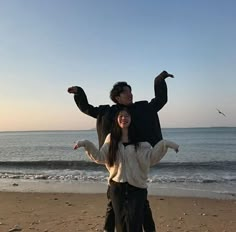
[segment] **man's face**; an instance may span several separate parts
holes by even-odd
[[[119,96],[116,97],[117,102],[120,104],[125,105],[129,105],[133,103],[133,96],[131,91],[129,87],[125,86],[124,88],[123,86],[123,91],[121,92]]]

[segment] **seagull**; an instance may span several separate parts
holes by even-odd
[[[226,117],[226,115],[218,109],[217,110],[219,114],[221,114]]]

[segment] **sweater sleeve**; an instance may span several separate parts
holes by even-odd
[[[96,107],[90,104],[89,103],[86,95],[83,89],[82,88],[77,86],[77,92],[78,93],[74,94],[74,99],[77,106],[82,112],[92,117],[97,118],[100,113],[101,112],[106,108],[110,106],[108,105],[101,105]]]
[[[80,142],[82,143],[81,144],[84,148],[86,152],[86,153],[90,159],[96,163],[101,164],[106,164],[107,157],[108,153],[109,145],[106,141],[100,149],[98,149],[91,141],[85,140]]]
[[[150,155],[150,166],[152,166],[156,164],[164,157],[167,152],[168,148],[170,148],[176,150],[179,148],[179,145],[171,141],[167,140],[162,140],[156,144],[151,150]]]
[[[154,86],[155,98],[152,99],[149,104],[153,107],[153,109],[157,112],[166,104],[168,99],[167,94],[167,86],[165,81],[165,77],[169,74],[165,71],[164,71],[158,75],[155,79],[154,82]]]

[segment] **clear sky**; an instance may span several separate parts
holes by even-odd
[[[107,104],[113,104],[109,98],[109,92],[115,82],[120,81],[126,81],[133,87],[134,101],[143,100],[150,100],[154,97],[153,83],[155,76],[164,69],[175,75],[175,79],[167,79],[169,101],[159,113],[162,127],[200,127],[223,126],[236,126],[236,25],[236,1],[232,0],[219,1],[215,0],[182,0],[178,1],[168,0],[163,1],[151,0],[147,1],[135,0],[33,0],[0,0],[0,131],[29,130],[43,130],[90,129],[95,127],[95,120],[81,113],[76,106],[72,95],[67,93],[67,88],[74,85],[82,86],[87,94],[89,102],[94,105]],[[217,113],[216,107],[226,113],[226,117]]]

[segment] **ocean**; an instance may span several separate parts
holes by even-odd
[[[236,199],[236,128],[233,127],[221,128],[166,128],[162,129],[164,138],[174,141],[180,145],[180,150],[177,154],[170,149],[167,154],[158,165],[151,168],[148,181],[149,185],[149,193],[154,195],[191,196]],[[46,183],[50,186],[57,183],[64,183],[68,192],[68,186],[72,186],[73,192],[78,186],[79,190],[83,184],[102,184],[102,188],[105,193],[108,173],[104,166],[96,164],[90,161],[83,149],[73,150],[73,146],[75,141],[83,139],[87,139],[98,145],[96,130],[88,130],[86,131],[35,131],[13,132],[0,132],[0,188],[5,189],[9,183],[16,183],[16,187],[23,183]],[[96,187],[90,190],[96,192]]]

